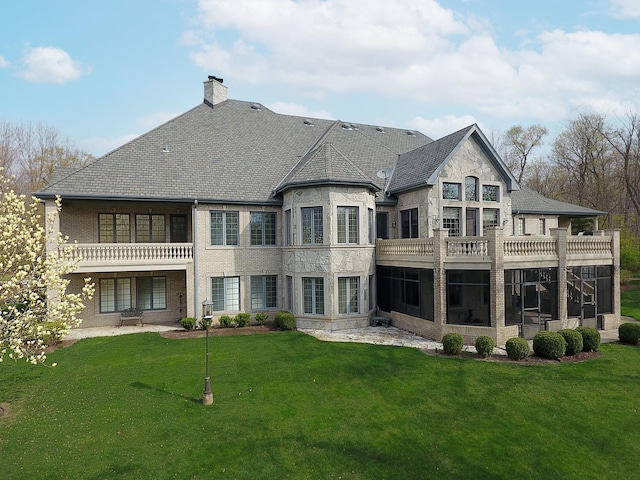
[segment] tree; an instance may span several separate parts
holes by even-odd
[[[532,151],[543,144],[543,138],[548,132],[546,128],[536,123],[525,128],[519,125],[513,126],[507,131],[502,139],[502,149],[508,166],[515,175],[519,184],[522,183],[525,173]]]
[[[10,187],[10,182],[0,168],[0,362],[6,357],[13,359],[25,359],[33,364],[46,361],[45,347],[52,338],[61,338],[72,328],[78,326],[81,320],[76,316],[84,309],[83,301],[92,297],[95,288],[90,278],[85,278],[82,292],[77,294],[66,292],[70,282],[68,277],[77,267],[77,260],[73,259],[73,247],[67,244],[67,239],[54,229],[56,219],[61,207],[60,199],[56,200],[56,210],[43,222],[39,214],[40,206],[38,200],[32,197],[29,203],[25,196],[16,194]],[[59,248],[47,248],[53,245]]]
[[[60,133],[56,128],[40,123],[35,124],[27,123],[13,124],[0,121],[0,167],[4,167],[5,176],[12,178],[11,183],[15,192],[27,194],[45,187],[50,180],[55,167],[81,167],[94,158],[89,154],[79,149],[66,138],[62,137]]]

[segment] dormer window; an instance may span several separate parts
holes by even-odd
[[[471,176],[465,177],[465,201],[479,201],[478,194],[478,178]]]

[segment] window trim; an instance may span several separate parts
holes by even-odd
[[[99,243],[131,243],[131,217],[129,213],[98,213],[98,239]],[[118,218],[127,218],[126,241],[118,241],[119,237],[118,226]],[[103,223],[102,222],[103,218],[110,217],[110,222],[111,224],[109,229],[111,233],[111,241],[103,241],[102,234]],[[124,233],[124,230],[120,233]]]
[[[142,310],[167,310],[167,287],[166,276],[140,276],[136,278],[136,303],[138,308]],[[148,280],[151,288],[150,293],[150,300],[151,306],[147,308],[142,308],[139,296],[142,289],[140,284]],[[155,306],[156,293],[154,295],[154,289],[155,281],[160,279],[164,280],[162,306]],[[160,296],[160,293],[156,294]]]
[[[360,277],[356,276],[351,276],[347,277],[338,277],[338,314],[343,315],[352,315],[360,313]],[[355,282],[355,297],[354,296],[352,290],[354,280]],[[355,310],[352,310],[352,300],[355,299]],[[344,299],[343,296],[343,285],[344,287]]]
[[[277,242],[277,213],[270,211],[251,211],[250,214],[249,228],[250,246],[256,247],[276,246]],[[254,237],[253,232],[254,226],[258,226],[254,222],[254,218],[257,218],[258,215],[260,218],[259,226],[261,238],[261,243],[254,243]],[[269,238],[267,238],[267,216],[273,217],[273,230],[271,234],[269,234]],[[268,239],[270,243],[266,243]]]
[[[442,200],[453,200],[458,201],[462,200],[462,184],[459,182],[442,181]],[[447,196],[448,192],[450,188],[454,187],[455,185],[457,192],[455,197],[451,196]]]
[[[132,307],[131,306],[132,297],[131,286],[131,277],[116,277],[112,278],[100,278],[98,283],[99,289],[99,296],[98,300],[99,304],[99,313],[117,313]],[[103,294],[104,290],[103,283],[113,282],[113,300],[114,310],[103,310]],[[128,303],[122,304],[119,300],[119,289],[118,284],[127,280],[129,285]]]
[[[303,313],[310,315],[325,315],[326,310],[325,301],[325,286],[324,277],[302,277],[303,307]],[[306,302],[308,289],[307,287],[310,287],[311,299],[311,311],[308,311]],[[322,311],[318,311],[319,306],[321,307]]]
[[[135,213],[135,237],[136,243],[166,243],[167,236],[166,235],[166,218],[165,214],[157,214],[149,213],[145,214],[141,213]],[[144,217],[148,218],[148,232],[146,232],[146,241],[139,241],[139,217]],[[154,240],[154,216],[158,220],[162,217],[162,235],[161,240]]]
[[[355,206],[338,206],[336,217],[337,227],[336,232],[338,244],[359,244],[359,207]],[[341,217],[343,217],[344,223],[344,231],[341,232]],[[355,221],[355,230],[354,232],[352,222]],[[351,237],[355,234],[355,239]]]
[[[310,206],[308,207],[301,207],[300,211],[301,213],[301,245],[324,245],[324,227],[323,206]],[[308,237],[309,241],[305,241],[307,236],[305,232],[305,228],[309,228]],[[306,220],[310,220],[310,225],[306,225]],[[319,228],[320,232],[316,232]],[[306,212],[309,215],[305,215]]]
[[[240,219],[239,211],[215,210],[210,210],[209,221],[209,245],[213,247],[230,246],[239,246],[240,242],[239,240],[240,234],[240,227],[239,223]],[[222,223],[221,243],[213,243],[214,215],[221,215]],[[234,234],[233,230],[229,231],[229,226],[234,226],[229,224],[229,219],[235,217],[236,222],[235,227],[235,243],[229,243],[229,236]]]
[[[278,276],[274,274],[275,275],[250,275],[250,303],[252,311],[258,311],[278,308]],[[273,280],[273,287],[272,298],[270,298],[268,280]],[[254,305],[254,296],[255,292],[259,294],[260,305]],[[259,286],[259,292],[257,291]]]
[[[418,212],[418,208],[416,207],[406,209],[400,211],[400,221],[401,238],[419,238]],[[408,235],[405,235],[405,225],[408,229]],[[407,222],[405,222],[405,213],[407,216]],[[415,228],[415,232],[413,231]]]
[[[450,237],[462,236],[462,209],[459,207],[443,207],[442,220],[442,227],[448,229]],[[451,221],[457,220],[457,235],[454,231],[452,234],[451,230],[455,227],[446,226],[448,220],[453,220]],[[445,214],[448,211],[453,211],[455,210],[458,214],[457,219],[451,218],[447,218]]]
[[[218,276],[216,277],[210,277],[210,288],[212,303],[213,301],[212,311],[217,312],[236,312],[241,311],[241,295],[240,276]],[[214,279],[216,282],[221,279],[222,281],[222,300],[223,304],[221,309],[216,308],[217,295],[214,294]],[[237,290],[233,292],[237,297],[237,308],[233,308],[235,305],[228,304],[229,289],[235,287],[237,282]]]

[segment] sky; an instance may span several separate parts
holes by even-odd
[[[530,1],[498,0],[24,0],[0,2],[0,121],[51,125],[78,147],[98,157],[203,102],[203,83],[210,74],[224,79],[229,98],[257,102],[279,113],[418,130],[435,139],[477,122],[488,137],[516,125],[542,124],[550,130],[548,141],[579,113],[597,112],[616,119],[640,110],[640,2],[636,0],[544,0]]]

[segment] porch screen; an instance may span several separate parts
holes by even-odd
[[[394,311],[433,321],[434,315],[434,270],[396,267],[377,266],[377,273],[377,302],[380,309],[387,312]]]
[[[452,324],[490,326],[490,313],[489,284],[490,276],[489,271],[451,270],[447,272],[447,323]]]

